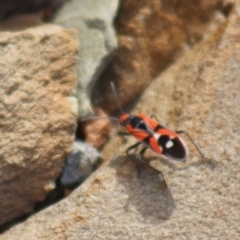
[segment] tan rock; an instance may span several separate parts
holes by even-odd
[[[92,96],[96,105],[109,113],[117,109],[110,87],[110,80],[115,83],[121,104],[123,105],[135,99],[150,83],[154,78],[168,66],[176,61],[182,53],[189,49],[195,44],[217,29],[219,25],[226,20],[223,13],[221,1],[217,0],[211,1],[205,0],[196,2],[191,0],[179,1],[168,1],[164,3],[158,0],[145,0],[140,2],[133,0],[124,0],[121,5],[119,15],[116,21],[116,26],[118,34],[119,48],[112,60],[110,65],[105,69],[99,80],[95,85]]]
[[[75,66],[78,50],[77,35],[74,30],[65,30],[60,27],[47,25],[42,27],[14,33],[4,32],[0,33],[0,85],[0,129],[1,133],[0,146],[0,224],[11,220],[23,214],[31,212],[36,202],[43,200],[48,192],[55,186],[51,184],[60,173],[66,156],[71,150],[76,124],[76,112],[71,105],[73,92],[76,85]]]
[[[239,209],[240,188],[239,175],[240,170],[239,157],[240,153],[239,142],[240,130],[239,126],[240,112],[240,83],[239,38],[240,6],[239,3],[231,14],[227,24],[222,26],[211,39],[197,47],[153,82],[142,97],[136,110],[147,114],[154,112],[159,118],[163,124],[168,124],[172,129],[180,128],[188,131],[195,140],[205,155],[214,158],[218,163],[217,167],[213,170],[210,162],[204,162],[187,140],[190,153],[187,163],[179,163],[163,160],[159,157],[155,164],[164,174],[168,187],[164,188],[155,172],[148,168],[144,168],[139,178],[134,164],[120,153],[134,141],[130,140],[125,145],[117,144],[120,138],[113,138],[109,143],[108,152],[112,152],[111,162],[104,165],[97,171],[67,198],[55,205],[48,208],[8,231],[1,236],[1,240],[14,239],[14,235],[21,239],[118,239],[180,239],[238,239],[239,235],[240,207]]]
[[[85,141],[95,148],[98,148],[102,146],[105,142],[110,132],[111,128],[111,122],[107,119],[94,119],[86,121],[81,122],[82,128],[83,126],[83,130],[85,137]],[[104,112],[99,109],[95,109],[95,113],[94,116],[99,117],[107,118],[108,117]]]

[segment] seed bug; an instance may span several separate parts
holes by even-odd
[[[137,166],[138,170],[138,176],[140,173],[140,168],[139,164],[140,162],[148,166],[158,172],[164,178],[160,170],[158,170],[142,159],[144,154],[148,148],[154,151],[158,155],[166,157],[166,158],[181,162],[185,162],[188,155],[188,151],[186,145],[182,139],[178,134],[186,134],[186,135],[194,146],[202,158],[210,160],[204,156],[192,138],[187,132],[182,130],[178,131],[173,131],[164,126],[160,124],[155,115],[153,114],[149,117],[144,114],[136,114],[136,115],[125,113],[120,105],[115,88],[113,83],[111,81],[111,87],[118,107],[122,114],[119,119],[111,117],[105,119],[115,120],[126,129],[127,132],[121,135],[132,135],[139,141],[126,149],[126,154],[130,159],[134,161]],[[129,152],[141,145],[143,146],[139,153],[134,158]],[[92,117],[83,120],[92,119],[98,119],[104,117]]]

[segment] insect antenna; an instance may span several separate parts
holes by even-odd
[[[89,118],[84,118],[80,120],[83,121],[94,119],[106,119],[110,120],[119,121],[117,118],[109,117],[87,117]]]
[[[118,107],[123,114],[124,114],[124,112],[121,106],[120,105],[116,92],[113,82],[110,82],[111,86],[114,96],[115,99],[117,103]],[[119,121],[119,119],[112,117],[93,117],[95,116],[81,119],[81,121],[84,121],[94,119],[106,119],[110,120]]]
[[[114,94],[115,99],[117,103],[118,107],[123,114],[124,114],[124,112],[121,106],[120,105],[119,100],[117,96],[115,88],[113,82],[110,82],[112,90]]]

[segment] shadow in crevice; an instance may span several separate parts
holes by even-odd
[[[116,168],[117,174],[117,179],[121,185],[125,188],[125,190],[128,195],[128,199],[125,206],[126,212],[131,210],[135,211],[137,210],[142,216],[145,221],[149,221],[154,224],[162,221],[166,221],[171,215],[175,207],[175,203],[170,190],[166,182],[162,178],[159,173],[150,168],[146,166],[141,166],[141,173],[138,178],[138,172],[135,164],[128,159],[129,158],[119,156],[111,162],[110,167]]]

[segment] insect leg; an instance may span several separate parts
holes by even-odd
[[[133,149],[138,147],[141,143],[142,142],[139,142],[135,144],[126,149],[126,153],[129,158],[135,163],[137,167],[138,177],[140,176],[140,167],[139,162],[141,162],[147,165],[149,165],[141,159],[141,157],[147,149],[147,147],[141,150],[139,154],[138,153],[137,157],[134,157],[129,154],[129,151]]]
[[[118,135],[124,138],[124,136],[130,136],[131,134],[127,132],[117,132],[117,136]]]
[[[139,153],[136,158],[136,159],[142,163],[143,163],[157,172],[161,175],[163,181],[165,182],[165,179],[161,171],[153,167],[145,161],[142,159],[142,158],[144,154],[148,148],[149,147],[144,147]]]
[[[181,130],[175,132],[178,134],[186,134],[189,139],[192,143],[202,158],[206,158],[202,153],[192,138],[188,133],[188,132]]]
[[[138,160],[142,160],[143,162],[142,158],[144,154],[148,148],[149,147],[144,147],[144,149],[143,147],[141,151],[140,151],[136,157]]]
[[[156,116],[155,114],[151,114],[150,117],[151,118],[153,119],[154,118],[158,123],[159,121]]]
[[[137,143],[131,146],[126,149],[126,155],[136,164],[138,173],[138,177],[140,174],[140,167],[138,162],[136,158],[131,156],[129,153],[129,151],[131,151],[133,149],[137,148],[141,143],[142,142],[137,142]]]
[[[127,138],[124,136],[130,136],[131,134],[127,132],[117,132],[117,136],[118,135],[121,137],[123,145],[124,144],[127,142]]]
[[[208,158],[204,156],[202,152],[201,152],[199,148],[192,138],[188,133],[188,132],[181,130],[175,132],[178,134],[186,134],[189,139],[192,143],[202,158],[202,159],[211,160],[209,161],[216,163],[214,164],[215,166],[217,162],[215,160],[211,159]]]
[[[165,182],[164,176],[163,175],[161,171],[156,169],[157,168],[152,167],[152,166],[142,159],[143,156],[145,152],[148,148],[149,147],[144,147],[139,153],[136,157],[132,157],[129,153],[129,151],[137,147],[142,143],[140,142],[137,143],[129,147],[126,151],[127,156],[136,164],[138,173],[138,178],[140,175],[140,167],[139,162],[140,162],[146,165],[154,170],[160,174],[164,182]]]
[[[123,136],[130,136],[131,134],[127,132],[117,132],[118,135]]]

